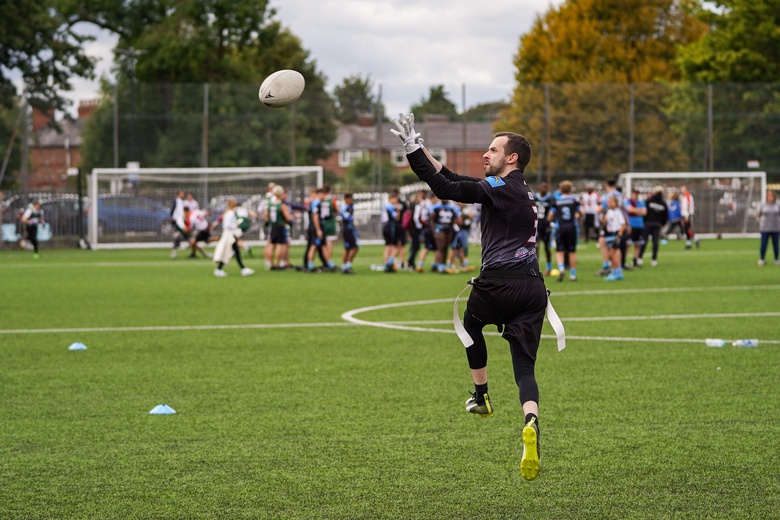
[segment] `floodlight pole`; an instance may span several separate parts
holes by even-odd
[[[135,91],[134,87],[135,81],[135,70],[137,58],[138,56],[149,53],[145,50],[138,50],[131,47],[128,49],[123,49],[119,48],[115,49],[115,53],[127,56],[130,74],[131,122],[131,146],[130,161],[137,161],[138,159],[136,155],[136,127],[135,104]]]

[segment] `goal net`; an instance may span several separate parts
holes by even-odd
[[[181,192],[197,201],[198,207],[211,213],[211,219],[217,219],[224,211],[228,198],[235,198],[239,205],[258,214],[270,181],[288,190],[288,202],[303,205],[311,189],[322,186],[323,170],[320,166],[285,167],[183,168],[93,169],[89,179],[88,208],[87,217],[89,242],[93,248],[146,247],[170,246],[173,236],[173,229],[170,219],[172,207],[177,194]],[[259,216],[245,235],[249,241],[262,239],[262,224]],[[300,236],[303,221],[293,224],[292,237]]]
[[[628,173],[620,175],[619,182],[624,194],[628,194],[635,187],[642,195],[649,196],[655,186],[664,186],[667,203],[673,192],[680,193],[681,186],[686,186],[693,197],[694,203],[693,229],[697,235],[706,237],[729,236],[736,237],[753,235],[759,233],[756,211],[766,195],[766,172],[698,172]]]

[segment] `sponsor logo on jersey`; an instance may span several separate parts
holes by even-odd
[[[523,259],[527,258],[531,255],[531,251],[525,247],[520,247],[516,252],[514,256],[518,259]]]

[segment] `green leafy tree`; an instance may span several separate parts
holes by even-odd
[[[120,49],[136,49],[146,52],[133,63],[128,55],[117,55],[121,147],[120,164],[129,159],[128,136],[135,135],[137,144],[136,160],[158,166],[197,166],[201,164],[204,129],[204,84],[208,84],[208,164],[221,166],[302,164],[314,162],[328,153],[325,147],[335,137],[334,102],[324,89],[325,81],[298,38],[273,18],[275,12],[266,0],[154,0],[114,3],[104,0],[84,0],[78,12],[79,16],[118,34]],[[279,69],[297,69],[306,79],[306,90],[295,106],[277,110],[263,106],[257,99],[257,88],[264,77]],[[89,167],[102,165],[112,145],[106,117],[97,117],[90,121],[84,156]],[[113,86],[106,85],[105,99],[111,100]],[[106,113],[114,108],[107,105],[100,109]]]
[[[374,85],[369,76],[364,77],[360,74],[356,74],[345,78],[342,83],[334,88],[334,96],[336,99],[336,118],[344,124],[354,124],[358,122],[359,117],[365,114],[375,114],[376,110],[377,98],[373,93]],[[383,107],[382,113],[386,112]]]
[[[469,121],[491,121],[497,119],[502,111],[508,109],[508,103],[501,101],[496,101],[494,102],[484,103],[476,105],[468,109],[461,117]]]
[[[419,120],[423,120],[428,116],[447,116],[450,120],[454,120],[458,117],[456,105],[451,101],[448,98],[443,85],[431,86],[427,99],[421,99],[420,103],[412,106],[411,110]]]
[[[780,3],[776,0],[722,0],[715,3],[714,9],[699,12],[699,18],[713,29],[703,38],[680,49],[678,61],[684,79],[692,83],[688,86],[682,85],[677,88],[673,100],[675,112],[681,115],[676,127],[699,159],[693,165],[698,169],[710,168],[704,158],[707,154],[706,141],[708,94],[706,84],[712,84],[713,130],[713,168],[717,170],[744,170],[747,160],[759,159],[763,170],[780,171],[780,151],[777,146],[780,123]]]
[[[26,0],[18,2],[4,0],[0,20],[0,103],[7,107],[14,103],[17,92],[10,78],[16,73],[24,83],[26,97],[32,105],[43,109],[62,108],[67,104],[63,92],[70,90],[70,81],[74,76],[91,77],[94,64],[83,52],[83,45],[92,38],[78,34],[56,0]]]
[[[631,131],[635,138],[634,169],[664,170],[675,169],[684,156],[677,138],[667,127],[661,107],[666,90],[653,87],[653,83],[679,79],[680,71],[674,60],[677,46],[700,39],[707,26],[694,17],[700,4],[695,1],[667,0],[567,0],[564,4],[537,18],[530,32],[523,36],[515,60],[517,84],[509,107],[502,112],[496,128],[512,128],[528,136],[536,146],[536,158],[528,168],[569,176],[619,173],[629,168]],[[632,98],[635,111],[632,130],[630,120]],[[544,112],[549,98],[550,114]]]

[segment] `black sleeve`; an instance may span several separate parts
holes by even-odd
[[[407,155],[411,168],[420,179],[428,184],[435,195],[441,199],[469,203],[479,203],[491,205],[491,201],[484,189],[478,185],[479,179],[455,174],[444,168],[438,174],[434,167],[425,155],[421,148]]]

